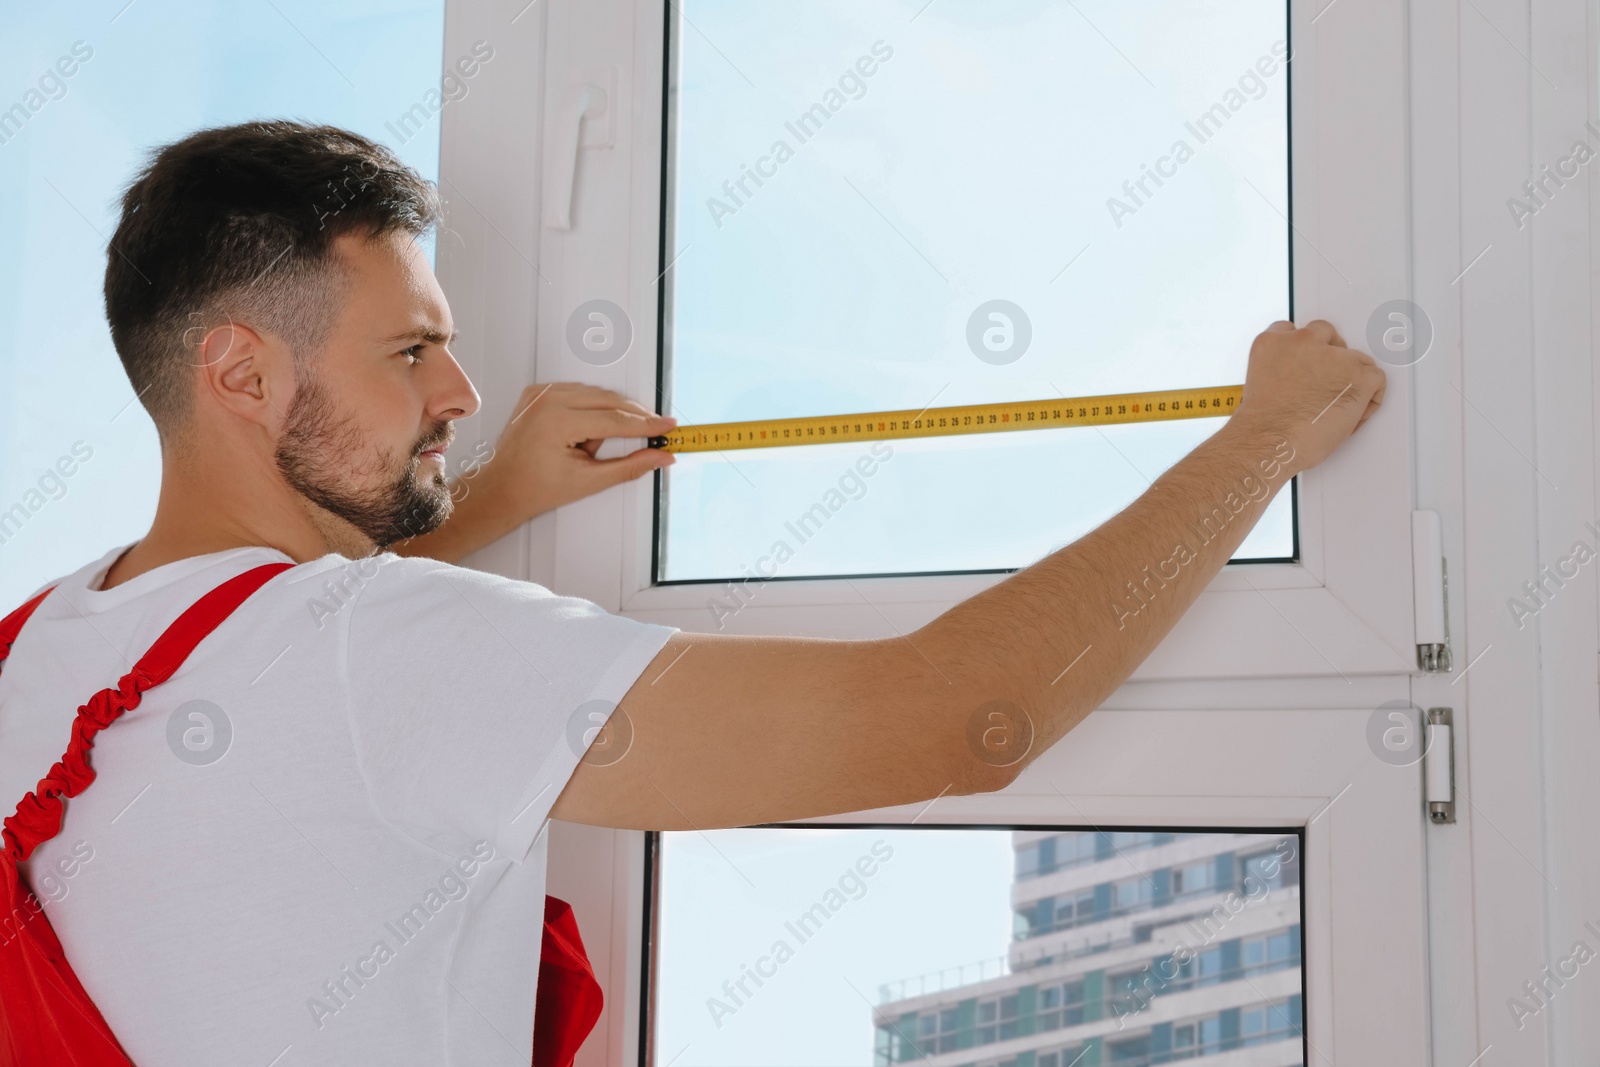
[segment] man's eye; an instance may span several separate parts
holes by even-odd
[[[409,347],[403,351],[403,354],[410,358],[413,364],[421,362],[422,353],[426,346],[423,344],[418,344]]]

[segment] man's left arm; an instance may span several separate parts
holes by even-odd
[[[619,458],[599,459],[595,456],[605,438],[641,438],[662,435],[675,426],[677,420],[656,415],[642,405],[612,391],[578,383],[531,385],[523,391],[504,430],[487,457],[470,459],[450,485],[455,504],[451,517],[437,530],[390,546],[395,553],[455,563],[542,513],[672,464],[672,454],[644,447]]]

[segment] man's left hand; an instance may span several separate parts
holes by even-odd
[[[519,525],[535,516],[672,464],[674,456],[659,449],[641,448],[623,457],[602,460],[594,457],[606,438],[645,438],[662,435],[677,425],[676,419],[656,415],[642,405],[610,390],[575,382],[529,386],[523,392],[489,462],[470,480],[470,492],[495,495]]]
[[[674,455],[646,446],[619,458],[599,459],[595,455],[606,438],[646,438],[664,434],[677,425],[677,419],[656,415],[642,405],[610,390],[579,383],[529,385],[523,392],[489,458],[463,471],[452,484],[456,512],[439,530],[392,546],[401,555],[423,556],[453,562],[495,540],[538,515],[672,464]]]

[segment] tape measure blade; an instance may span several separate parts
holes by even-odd
[[[940,437],[982,433],[1171,421],[1232,415],[1242,397],[1243,386],[1226,386],[936,408],[683,426],[663,437],[651,439],[650,445],[676,452],[722,451],[858,441]]]

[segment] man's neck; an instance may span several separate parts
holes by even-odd
[[[165,464],[157,512],[149,532],[111,565],[101,586],[106,590],[158,567],[187,558],[243,547],[268,547],[282,552],[299,564],[333,552],[353,557],[368,555],[375,546],[348,523],[312,505],[279,480],[246,488],[246,480],[208,478]]]

